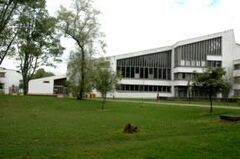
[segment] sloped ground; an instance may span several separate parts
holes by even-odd
[[[72,99],[60,99],[52,97],[32,97],[10,96],[0,96],[0,158],[80,158],[109,159],[118,158],[127,159],[146,158],[150,159],[161,158],[177,159],[181,158],[186,159],[190,159],[214,158],[221,159],[238,158],[240,155],[240,122],[231,123],[219,121],[219,114],[227,113],[236,114],[240,114],[240,110],[216,109],[211,116],[208,112],[208,108],[165,106],[159,106],[147,103],[143,105],[138,103],[122,102],[107,102],[104,112],[101,109],[101,102],[87,100],[83,101],[79,101]],[[133,134],[125,134],[122,132],[124,127],[128,122],[138,126],[140,132]]]

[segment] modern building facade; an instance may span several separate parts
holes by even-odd
[[[16,70],[8,69],[1,67],[0,68],[0,93],[8,94],[11,93],[18,93],[20,92],[19,85],[22,79],[22,78],[21,74],[17,71]]]
[[[187,97],[189,94],[189,86],[191,86],[191,81],[194,71],[199,73],[203,72],[206,66],[219,67],[225,68],[226,74],[226,79],[230,80],[233,86],[230,96],[240,96],[240,45],[236,43],[233,30],[230,30],[221,32],[186,40],[180,41],[170,46],[163,47],[152,49],[131,53],[110,57],[113,70],[122,73],[122,78],[114,93],[109,94],[109,96],[128,98],[156,98],[157,93],[159,93],[160,97]],[[195,88],[190,90],[191,97],[203,97],[206,95],[201,91]]]

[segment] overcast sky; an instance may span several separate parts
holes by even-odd
[[[235,37],[237,42],[240,42],[240,0],[96,0],[94,5],[101,13],[99,20],[102,25],[101,30],[106,34],[107,52],[107,56],[115,55],[137,51],[170,45],[180,40],[186,39],[231,29],[234,29]],[[63,63],[56,68],[49,68],[48,70],[53,71],[58,74],[65,73],[67,60],[69,55],[69,48],[73,48],[74,44],[74,41],[68,40],[65,39],[62,43],[67,48],[63,56]],[[47,0],[47,6],[51,15],[56,15],[56,11],[61,4],[67,7],[71,4],[71,0]],[[15,68],[14,64],[8,60],[5,60],[3,66],[9,68]]]

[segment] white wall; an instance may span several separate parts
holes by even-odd
[[[42,78],[30,80],[29,83],[29,87],[28,94],[45,95],[53,95],[54,93],[54,80],[59,79],[66,78],[66,75],[63,75],[59,76],[54,76]]]
[[[20,83],[20,80],[22,80],[22,78],[21,74],[16,71],[17,70],[4,69],[0,68],[1,73],[2,72],[5,72],[5,77],[3,77],[1,78],[0,76],[0,83],[4,83],[4,93],[7,94],[9,93],[9,87],[12,87],[13,85],[18,87]]]
[[[29,89],[28,94],[48,95],[53,95],[53,88],[54,82],[53,78],[39,78],[41,79],[30,80],[29,83]],[[44,81],[49,81],[49,83],[44,83]]]

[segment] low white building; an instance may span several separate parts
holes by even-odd
[[[12,92],[13,93],[18,93],[19,91],[19,85],[22,79],[22,78],[21,74],[17,71],[16,70],[8,69],[1,67],[0,68],[0,92],[5,93],[3,94],[8,94]]]
[[[36,79],[31,80],[29,81],[28,94],[31,95],[52,95],[65,94],[66,92],[65,84],[66,80],[66,75],[63,75],[59,76],[55,76],[47,77]]]

